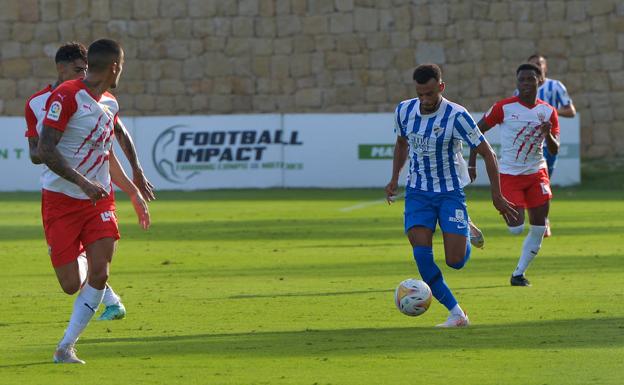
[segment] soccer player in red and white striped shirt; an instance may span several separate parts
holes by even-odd
[[[54,355],[54,362],[73,363],[85,363],[76,356],[74,345],[102,301],[107,283],[109,267],[119,234],[117,224],[109,164],[118,167],[112,148],[113,128],[118,118],[119,106],[114,96],[107,91],[116,87],[123,68],[123,51],[118,43],[112,40],[102,39],[91,44],[87,56],[89,66],[85,78],[66,81],[53,90],[46,104],[46,115],[43,119],[37,154],[46,166],[42,176],[42,211],[45,233],[54,267],[62,266],[74,260],[83,246],[86,251],[89,273],[87,280],[76,299],[69,325]],[[134,186],[133,203],[144,210],[136,210],[142,227],[147,230],[150,221],[145,202]],[[125,190],[129,186],[121,184],[121,188]]]
[[[559,147],[559,126],[556,108],[537,98],[538,87],[542,79],[541,68],[531,63],[526,63],[519,66],[516,73],[519,95],[505,99],[494,104],[477,125],[483,133],[499,124],[501,132],[501,144],[500,175],[502,195],[513,204],[520,215],[516,218],[504,217],[511,234],[522,234],[525,219],[524,210],[528,211],[530,228],[523,245],[518,264],[511,277],[510,283],[514,286],[531,286],[524,274],[529,265],[540,249],[546,229],[546,221],[552,196],[546,162],[541,147],[546,145],[551,153],[557,154]],[[471,172],[475,173],[476,154],[472,151],[469,163]]]
[[[84,78],[87,68],[87,49],[79,42],[69,42],[62,45],[56,52],[55,61],[57,72],[57,81],[34,94],[28,100],[25,107],[25,117],[27,125],[27,130],[25,135],[28,139],[30,158],[34,164],[41,164],[37,149],[39,136],[45,116],[47,100],[56,88],[65,81]],[[84,283],[87,275],[87,262],[83,247],[81,246],[78,257],[55,267],[57,278],[64,292],[71,295],[77,292]],[[144,176],[137,157],[132,140],[119,119],[115,129],[116,137],[132,166],[135,181],[142,193],[148,200],[153,199],[152,186]],[[107,284],[103,302],[106,308],[98,319],[103,320],[122,319],[125,315],[125,309],[120,299],[111,287]],[[111,162],[111,172],[112,180],[131,196],[134,194],[135,187],[128,179],[122,167],[116,162]],[[134,201],[136,210],[144,210],[138,201]]]

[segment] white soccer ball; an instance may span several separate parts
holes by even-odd
[[[417,316],[423,314],[430,306],[432,299],[432,294],[429,286],[424,281],[415,279],[406,279],[398,285],[395,291],[395,303],[398,309],[404,314],[410,316]]]

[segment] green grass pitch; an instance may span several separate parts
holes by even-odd
[[[0,310],[0,385],[54,384],[304,384],[308,385],[345,384],[549,384],[624,384],[624,204],[620,190],[556,189],[551,214],[554,237],[547,239],[528,272],[533,288],[510,287],[508,281],[524,237],[510,236],[484,190],[468,190],[470,214],[486,235],[486,249],[474,251],[472,259],[462,271],[454,271],[442,263],[441,237],[436,233],[434,250],[445,277],[474,325],[464,330],[439,330],[432,327],[446,318],[446,310],[435,300],[426,314],[412,319],[399,313],[393,302],[393,289],[402,279],[419,276],[402,229],[403,201],[389,207],[381,201],[382,190],[275,190],[186,192],[163,192],[151,206],[153,226],[146,234],[140,230],[128,201],[121,198],[118,207],[122,237],[113,264],[110,282],[124,300],[129,316],[123,321],[92,322],[77,345],[79,356],[87,361],[87,366],[51,364],[52,353],[69,317],[74,299],[62,293],[49,263],[40,220],[38,193],[0,194]]]

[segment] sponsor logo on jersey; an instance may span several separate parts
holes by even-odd
[[[62,106],[60,102],[56,101],[54,101],[50,106],[50,107],[46,116],[46,118],[47,118],[54,121],[58,121],[62,110]]]
[[[427,152],[429,145],[429,138],[422,135],[410,135],[410,143],[413,150],[415,152],[419,153],[423,153]]]
[[[449,222],[456,223],[457,223],[457,228],[459,229],[463,229],[467,227],[467,221],[465,218],[464,211],[460,209],[456,209],[455,211],[455,215],[454,217],[450,217],[448,218]]]

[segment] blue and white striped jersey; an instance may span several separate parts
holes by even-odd
[[[399,103],[395,111],[395,134],[407,138],[409,145],[409,169],[407,181],[407,186],[430,192],[445,192],[459,189],[470,183],[467,167],[462,155],[462,140],[472,147],[477,147],[485,139],[471,116],[463,106],[443,99],[438,109],[435,113],[424,115],[420,114],[418,97]]]
[[[562,82],[554,79],[546,78],[544,83],[539,87],[537,97],[539,99],[544,101],[557,109],[571,104],[572,101],[568,93],[566,88]],[[516,89],[514,93],[514,97],[518,95],[518,90]]]

